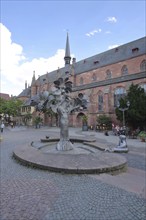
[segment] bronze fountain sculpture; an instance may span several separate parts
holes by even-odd
[[[57,145],[57,150],[59,151],[63,151],[72,150],[73,146],[69,139],[69,117],[70,113],[74,111],[80,109],[78,108],[86,109],[88,101],[86,97],[81,93],[79,94],[77,98],[72,98],[70,94],[71,94],[72,90],[72,83],[68,78],[62,79],[64,78],[59,78],[58,80],[54,81],[54,86],[52,90],[53,91],[47,92],[49,91],[44,91],[43,93],[39,94],[39,98],[35,98],[31,101],[31,105],[32,105],[36,106],[36,110],[39,111],[43,111],[46,109],[51,109],[54,113],[58,113],[59,118],[60,130],[60,140]]]

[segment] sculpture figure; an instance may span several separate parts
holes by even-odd
[[[128,150],[126,139],[126,136],[124,135],[119,135],[119,143],[117,147],[112,150],[115,152],[120,152],[123,153],[121,152],[125,153],[129,151]]]
[[[41,111],[45,110],[46,109],[52,109],[53,112],[58,113],[59,117],[60,131],[60,140],[57,145],[57,150],[62,151],[70,150],[73,149],[73,146],[69,139],[69,132],[68,128],[69,124],[69,114],[74,111],[79,109],[81,106],[82,110],[87,108],[87,99],[84,95],[80,93],[77,98],[73,98],[69,95],[72,91],[72,83],[68,78],[62,79],[64,78],[59,78],[58,80],[54,81],[54,86],[51,92],[46,91],[40,94],[39,97],[41,98],[35,98],[35,96],[30,104],[36,106],[36,110]]]
[[[118,152],[121,153],[119,152],[123,153],[121,152],[126,153],[128,152],[127,142],[126,141],[126,136],[124,135],[120,135],[119,138],[119,143],[117,147],[113,148],[110,147],[105,149],[105,151],[112,152]]]
[[[120,135],[119,138],[119,146],[118,144],[117,148],[127,148],[126,136],[124,135]]]

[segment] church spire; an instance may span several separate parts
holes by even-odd
[[[71,57],[70,56],[70,50],[69,39],[68,32],[67,34],[66,44],[65,53],[65,57],[64,58],[65,62],[65,66],[69,64],[70,64]]]
[[[33,75],[31,84],[32,86],[35,82],[36,81],[35,76],[35,71],[33,71]]]

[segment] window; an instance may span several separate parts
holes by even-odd
[[[123,75],[127,75],[128,73],[128,69],[126,65],[124,65],[121,70],[121,74]]]
[[[83,83],[83,77],[81,77],[80,80],[80,85],[84,84]]]
[[[93,81],[96,81],[97,77],[95,73],[93,73],[92,78]]]
[[[132,51],[132,53],[135,53],[139,51],[139,48],[133,48]]]
[[[106,72],[106,79],[110,79],[111,77],[111,72],[112,71],[108,70]]]
[[[100,91],[98,94],[98,111],[103,111],[103,93]]]
[[[118,103],[118,102],[122,97],[123,99],[126,94],[126,92],[125,88],[121,87],[120,87],[116,89],[115,88],[114,97],[114,106],[116,107]]]
[[[146,91],[146,83],[142,84],[139,85],[139,86],[144,89],[145,93]]]
[[[140,65],[140,70],[142,71],[146,71],[146,60],[143,60]]]
[[[94,64],[98,64],[100,62],[96,60],[95,62],[94,60]]]

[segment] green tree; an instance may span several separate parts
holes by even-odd
[[[36,129],[41,122],[42,124],[43,119],[39,116],[37,116],[33,118],[33,122],[34,122]]]
[[[11,100],[5,100],[1,98],[0,99],[0,114],[3,114],[4,116],[8,115],[8,116],[12,115],[10,116],[19,116],[20,114],[20,110],[23,102],[14,97],[14,98],[9,99]]]
[[[97,121],[98,125],[99,125],[106,128],[107,129],[111,129],[112,125],[112,119],[108,116],[104,114],[102,115],[97,116]]]
[[[25,116],[24,114],[24,121],[25,125],[28,125],[28,123],[32,118],[32,114],[29,112],[27,112]]]
[[[143,88],[142,88],[138,85],[131,84],[131,85],[129,88],[127,95],[122,99],[120,99],[120,105],[121,107],[125,107],[128,100],[130,103],[129,110],[125,111],[125,121],[128,123],[126,124],[134,129],[135,129],[139,127],[142,129],[144,129],[146,124],[146,94]],[[116,111],[117,119],[121,121],[122,121],[122,112],[117,108],[116,107]]]

